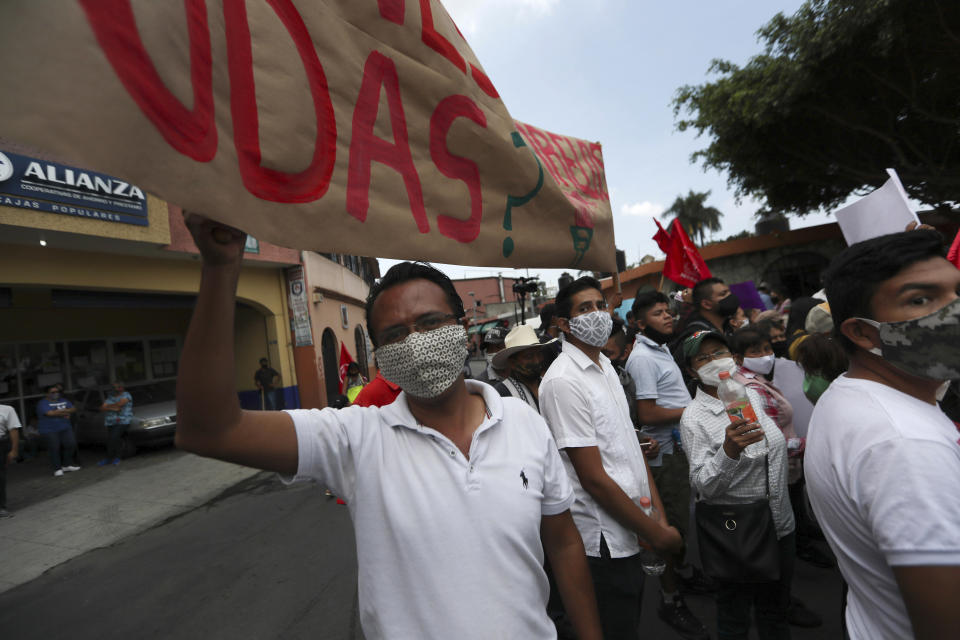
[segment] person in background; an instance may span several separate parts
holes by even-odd
[[[279,383],[280,376],[278,372],[269,366],[269,360],[265,357],[260,359],[259,366],[254,375],[255,386],[261,392],[262,406],[262,410],[274,410],[278,409],[278,405],[276,397],[276,387]]]
[[[960,449],[956,425],[937,407],[938,396],[946,381],[960,376],[960,270],[945,259],[941,236],[936,231],[918,230],[882,236],[854,244],[834,258],[826,274],[826,288],[837,339],[849,356],[849,371],[835,379],[817,401],[810,424],[805,463],[808,495],[849,588],[845,619],[852,640],[888,638],[955,639],[960,625],[960,491]]]
[[[77,411],[71,402],[62,397],[58,385],[52,385],[47,388],[45,397],[38,402],[36,411],[38,418],[38,429],[46,442],[54,477],[62,477],[65,472],[79,471],[80,467],[77,463],[77,443],[71,424],[70,416]]]
[[[786,358],[788,355],[788,347],[786,335],[783,324],[779,320],[769,319],[761,319],[756,324],[756,328],[768,337],[775,357],[778,358]]]
[[[350,402],[354,401],[367,383],[367,380],[362,376],[359,365],[355,362],[350,362],[347,366],[347,370],[343,386],[344,392]]]
[[[789,348],[797,339],[806,334],[806,328],[805,330],[807,316],[811,310],[822,302],[818,299],[811,297],[802,297],[794,300],[791,306],[787,319],[787,323],[785,331],[789,354]]]
[[[812,334],[796,347],[796,362],[804,371],[803,392],[810,401],[815,404],[833,381],[848,370],[849,364],[849,359],[846,352],[832,335]]]
[[[122,439],[133,419],[133,399],[130,393],[125,390],[123,381],[115,381],[104,402],[100,407],[100,411],[105,413],[104,421],[108,434],[106,449],[106,457],[97,462],[97,466],[103,466],[108,464],[119,465],[121,460],[121,451]]]
[[[700,499],[715,504],[733,504],[754,502],[764,498],[769,486],[769,502],[779,548],[779,579],[774,582],[752,583],[721,581],[716,595],[718,640],[746,640],[751,626],[751,608],[754,612],[758,636],[762,640],[781,640],[790,638],[788,615],[794,561],[794,520],[787,488],[787,446],[783,433],[762,409],[763,403],[754,390],[747,388],[747,394],[759,422],[738,421],[731,423],[723,403],[717,395],[721,372],[735,372],[736,366],[726,337],[716,332],[699,331],[681,342],[679,354],[689,376],[697,382],[696,396],[684,411],[680,422],[683,441],[689,460],[691,482]]]
[[[767,282],[761,282],[757,289],[759,295],[761,299],[765,305],[765,310],[770,310],[774,308],[774,304],[770,295],[770,288]]]
[[[561,450],[567,474],[574,486],[576,500],[572,511],[584,545],[592,577],[604,635],[607,640],[637,640],[644,575],[640,562],[640,537],[661,553],[673,554],[681,548],[682,540],[676,529],[669,524],[630,419],[629,410],[617,375],[609,361],[601,352],[611,333],[613,320],[596,279],[585,275],[562,288],[557,295],[557,324],[564,333],[562,352],[541,381],[540,402],[541,410]],[[657,519],[646,516],[637,504],[641,497],[648,497],[660,513]]]
[[[14,516],[7,508],[6,475],[7,465],[15,462],[18,454],[19,434],[21,427],[19,419],[13,407],[0,403],[0,518],[8,518]]]
[[[778,288],[770,290],[770,297],[773,304],[773,310],[782,315],[786,315],[790,313],[792,305],[791,299]]]
[[[505,348],[504,343],[507,334],[507,330],[500,326],[495,326],[488,331],[485,335],[482,344],[487,364],[487,366],[477,378],[477,380],[493,385],[504,379],[506,372],[495,367],[493,360],[496,354]]]
[[[557,326],[555,319],[556,305],[553,303],[547,303],[542,308],[540,314],[541,325],[538,331],[542,343],[551,343],[551,347],[544,351],[543,355],[544,359],[543,366],[545,372],[561,352],[562,342],[562,333]],[[552,341],[556,338],[556,342]]]
[[[505,348],[497,353],[493,359],[493,367],[506,372],[506,377],[493,386],[501,396],[518,398],[526,403],[539,413],[539,388],[543,370],[543,354],[554,342],[541,343],[533,329],[526,325],[517,325],[505,337]]]
[[[667,518],[684,538],[689,531],[690,486],[688,461],[679,441],[679,420],[691,399],[681,371],[666,345],[675,335],[673,318],[669,311],[668,299],[662,292],[650,291],[635,296],[632,309],[641,329],[625,368],[635,383],[635,391],[631,399],[641,425],[641,433],[657,444],[647,449],[649,467],[665,509]],[[688,608],[680,590],[698,594],[712,593],[716,586],[691,565],[684,563],[686,545],[667,559],[667,567],[660,579],[659,617],[684,637],[705,637],[707,633],[702,623]]]
[[[641,426],[637,415],[635,403],[629,401],[635,397],[635,384],[630,374],[626,371],[625,366],[633,345],[628,340],[624,321],[614,318],[610,336],[603,348],[601,349],[601,353],[608,358],[619,377],[630,407],[631,422],[639,433]],[[641,437],[641,443],[649,441],[648,437]],[[649,448],[645,446],[647,458],[649,459]]]
[[[400,386],[384,378],[382,372],[378,366],[376,375],[370,383],[366,384],[354,399],[351,404],[358,406],[372,406],[381,407],[391,404],[398,396],[401,390]]]
[[[742,307],[738,307],[734,315],[727,319],[726,326],[726,331],[731,333],[745,327],[751,323],[746,313]]]
[[[739,299],[720,278],[711,277],[698,282],[692,291],[691,299],[694,311],[688,316],[678,335],[683,336],[695,331],[708,330],[724,333],[724,327],[729,327],[727,320],[735,314],[740,304]]]

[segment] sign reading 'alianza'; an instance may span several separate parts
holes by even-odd
[[[17,151],[57,159],[117,175],[172,202],[248,231],[262,240],[303,249],[470,264],[611,269],[614,265],[613,226],[600,145],[514,122],[463,36],[437,0],[186,0],[179,2],[112,0],[8,0],[0,5],[0,57],[15,61],[0,76],[0,144]],[[23,56],[41,41],[47,43],[43,56]]]
[[[47,162],[0,150],[0,205],[106,221],[148,226],[148,214],[145,194],[139,187],[117,178],[52,162]]]

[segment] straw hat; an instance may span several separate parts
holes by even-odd
[[[494,368],[502,369],[506,366],[507,360],[513,354],[526,349],[544,346],[556,342],[555,338],[541,344],[533,328],[527,325],[519,325],[510,330],[506,337],[504,342],[505,348],[494,355],[492,363]]]

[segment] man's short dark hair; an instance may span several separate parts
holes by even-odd
[[[713,289],[713,285],[718,284],[725,284],[722,279],[715,277],[710,277],[700,281],[693,287],[691,300],[695,310],[699,311],[701,302],[708,299],[712,296]]]
[[[643,319],[646,313],[658,303],[663,303],[669,305],[669,298],[661,292],[657,291],[647,291],[636,295],[631,309],[634,317],[639,321]]]
[[[944,255],[942,236],[935,230],[921,230],[889,234],[854,244],[842,252],[833,259],[825,275],[826,291],[835,328],[835,336],[846,352],[853,354],[856,350],[856,345],[841,333],[840,327],[847,319],[857,317],[872,318],[871,301],[880,285],[915,263]]]
[[[259,364],[260,363],[270,362],[268,360],[268,358],[264,357],[259,360]]]
[[[394,286],[416,279],[423,279],[434,283],[444,291],[448,303],[454,316],[459,320],[465,316],[463,303],[452,282],[446,275],[428,263],[406,261],[395,265],[370,289],[365,306],[366,321],[374,347],[378,347],[373,329],[372,316],[372,310],[377,297],[386,290]]]
[[[590,276],[582,276],[561,289],[558,293],[555,301],[556,307],[556,317],[566,318],[569,319],[572,311],[572,297],[579,292],[592,288],[602,293],[602,288],[598,280]]]
[[[760,328],[747,326],[736,331],[730,340],[730,348],[733,353],[742,357],[748,349],[761,347],[766,343],[770,343],[769,333],[762,330]]]
[[[541,322],[540,328],[544,331],[550,328],[553,319],[556,313],[556,305],[553,303],[547,303],[542,308],[539,315]]]

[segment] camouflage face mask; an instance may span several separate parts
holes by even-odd
[[[933,313],[916,319],[897,322],[880,322],[865,318],[856,318],[879,329],[882,347],[869,350],[901,370],[916,376],[936,380],[960,379],[960,297]]]

